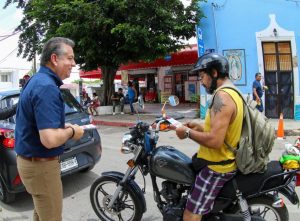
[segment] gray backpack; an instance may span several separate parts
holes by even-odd
[[[264,172],[269,161],[269,154],[271,151],[274,143],[275,137],[275,129],[264,115],[256,109],[257,102],[248,97],[246,101],[240,91],[233,85],[224,85],[218,89],[225,88],[229,88],[237,92],[243,100],[243,107],[244,113],[242,130],[241,135],[237,149],[235,149],[229,145],[225,140],[225,143],[228,148],[236,154],[236,163],[239,170],[244,174],[255,173],[259,173]]]

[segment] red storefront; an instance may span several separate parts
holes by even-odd
[[[102,77],[101,69],[97,69],[97,70],[88,71],[84,71],[80,70],[79,73],[80,78],[84,78],[97,79],[101,79]],[[115,79],[120,80],[121,78],[121,76],[120,75],[116,75],[115,78]]]
[[[197,87],[198,76],[192,75],[189,72],[197,60],[198,56],[197,51],[197,45],[192,45],[179,51],[180,52],[173,53],[163,58],[156,59],[155,61],[147,63],[147,62],[132,63],[125,65],[121,65],[118,71],[122,76],[127,76],[128,79],[135,82],[139,87],[139,91],[145,96],[149,93],[161,91],[159,92],[174,94],[178,96],[182,102],[187,101],[187,87],[192,88],[190,85],[191,84],[195,85],[195,93],[198,93]],[[96,71],[84,72],[80,72],[80,78],[101,78],[101,69]],[[120,77],[121,75],[115,75]]]

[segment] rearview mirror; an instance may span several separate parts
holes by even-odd
[[[168,97],[168,101],[171,106],[177,106],[179,103],[179,98],[176,96],[172,95]]]
[[[166,117],[165,107],[166,103],[168,103],[172,106],[177,106],[179,103],[179,99],[178,97],[174,95],[170,95],[166,101],[165,101],[163,106],[161,110],[163,117]]]

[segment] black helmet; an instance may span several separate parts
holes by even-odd
[[[229,72],[229,66],[227,58],[223,56],[216,53],[207,53],[209,54],[205,54],[198,58],[198,59],[194,67],[191,71],[192,72],[206,70],[207,73],[211,74],[211,71],[213,68],[216,69],[219,74],[218,77],[223,77],[228,76]]]

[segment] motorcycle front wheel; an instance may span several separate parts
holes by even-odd
[[[274,202],[272,197],[268,196],[261,196],[263,197],[254,198],[247,200],[249,206],[251,210],[251,214],[254,215],[261,217],[265,220],[268,221],[288,221],[289,219],[289,214],[287,209],[285,205],[281,207],[277,208],[278,207],[273,207],[272,205]],[[236,211],[239,212],[239,211],[240,210]]]
[[[143,209],[141,208],[141,204],[137,195],[136,192],[131,189],[130,186],[126,185],[123,188],[115,202],[111,208],[108,208],[108,205],[114,193],[117,188],[118,183],[120,180],[114,177],[105,177],[105,176],[97,179],[92,185],[90,191],[90,199],[93,209],[98,217],[103,221],[137,221],[141,220],[143,213]]]

